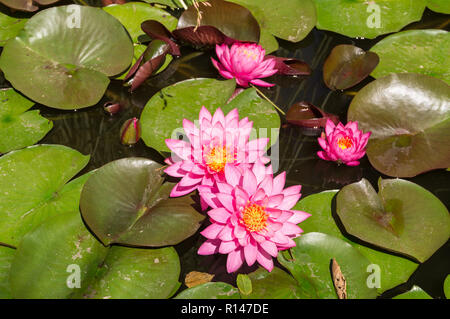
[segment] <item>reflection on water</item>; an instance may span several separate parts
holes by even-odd
[[[135,92],[130,94],[120,81],[113,81],[101,102],[96,106],[76,111],[60,111],[41,106],[34,107],[40,109],[43,116],[53,120],[54,127],[41,143],[58,144],[66,145],[92,157],[82,174],[116,159],[133,156],[146,157],[162,163],[164,157],[156,151],[149,148],[141,141],[132,147],[123,146],[119,139],[119,131],[123,122],[132,117],[139,117],[148,99],[163,87],[188,78],[205,77],[217,77],[217,73],[210,63],[211,52],[200,53],[184,48],[183,57],[173,61],[165,71],[150,79]],[[375,41],[352,39],[329,32],[313,30],[307,38],[296,44],[280,41],[280,48],[275,54],[279,56],[293,57],[303,60],[311,66],[313,73],[307,77],[287,77],[275,76],[269,80],[277,84],[274,88],[263,89],[264,93],[285,111],[295,102],[307,101],[331,113],[338,114],[344,122],[352,95],[341,92],[332,92],[324,84],[322,78],[322,65],[332,48],[339,44],[354,44],[368,50]],[[375,186],[380,174],[371,167],[367,158],[363,159],[359,167],[338,166],[334,163],[322,161],[316,156],[319,146],[315,137],[302,135],[297,127],[283,125],[279,137],[280,171],[287,171],[287,185],[303,184],[303,196],[329,189],[336,189],[365,177]],[[217,275],[215,279],[228,281],[234,284],[234,276],[225,275],[224,256],[197,256],[196,249],[204,239],[198,234],[177,246],[183,265],[182,278],[191,270],[215,272]],[[442,249],[419,269],[410,281],[418,284],[434,297],[443,297],[442,284],[450,266],[449,254],[450,246],[448,242]],[[440,170],[423,174],[410,180],[424,187],[433,193],[449,208],[450,198],[449,172]],[[112,117],[104,112],[103,106],[106,101],[116,101],[121,103],[123,109]],[[357,91],[371,80],[367,80],[350,90]],[[423,23],[429,23],[429,16],[436,16],[427,11],[426,18]]]

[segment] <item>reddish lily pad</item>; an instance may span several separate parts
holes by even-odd
[[[304,133],[319,135],[322,130],[325,126],[328,119],[332,120],[336,125],[339,121],[339,117],[333,114],[328,113],[308,102],[302,101],[303,102],[298,102],[291,106],[286,115],[286,119],[288,123],[296,125],[307,129]]]
[[[37,5],[47,5],[55,3],[61,0],[0,0],[0,3],[2,3],[10,8],[22,11],[28,11],[33,12],[39,9]]]
[[[358,121],[360,129],[366,132],[371,130],[372,134],[367,147],[367,154],[371,163],[377,170],[386,175],[398,177],[411,177],[433,169],[446,168],[450,166],[450,97],[450,87],[444,82],[428,75],[406,74],[392,74],[370,83],[357,93],[348,110],[348,121]]]
[[[204,217],[193,208],[194,202],[189,196],[169,199],[169,194],[175,184],[165,183],[162,174],[162,166],[150,160],[139,158],[125,158],[108,163],[93,173],[84,186],[81,194],[80,207],[82,215],[86,223],[101,241],[106,245],[118,243],[136,246],[155,247],[177,244],[195,233]]]
[[[277,74],[286,75],[311,75],[311,69],[308,64],[303,61],[293,58],[278,57],[269,55],[265,59],[271,58],[275,59],[276,63],[274,68],[278,70]]]
[[[375,68],[379,62],[378,54],[371,52],[367,52],[358,47],[351,45],[337,45],[331,52],[324,64],[323,69],[323,76],[325,84],[332,90],[343,90],[351,87],[357,84],[366,78]]]
[[[431,193],[418,185],[408,181],[399,179],[391,179],[379,180],[379,194],[367,180],[363,179],[360,182],[345,186],[338,194],[336,200],[336,211],[346,231],[350,234],[359,238],[364,241],[393,252],[397,252],[416,259],[422,263],[426,260],[450,238],[450,217],[447,209],[442,202]]]

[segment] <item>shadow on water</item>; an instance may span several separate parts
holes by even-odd
[[[142,140],[132,147],[123,146],[119,139],[119,130],[124,121],[132,117],[140,117],[143,108],[149,99],[162,88],[185,79],[203,77],[219,77],[210,62],[211,52],[199,53],[183,47],[183,57],[174,60],[168,68],[158,75],[150,79],[134,93],[129,93],[120,81],[112,81],[104,97],[97,106],[75,111],[61,111],[37,105],[42,115],[53,121],[54,127],[40,143],[65,145],[92,156],[89,164],[80,174],[97,168],[116,159],[133,156],[146,157],[162,163],[164,156],[151,148],[146,147]],[[274,76],[270,80],[278,85],[273,88],[264,89],[264,93],[285,111],[294,103],[300,101],[307,101],[329,112],[338,114],[344,122],[352,95],[340,91],[332,92],[324,84],[322,78],[322,68],[324,61],[333,47],[339,44],[353,44],[368,50],[378,40],[353,39],[330,32],[321,31],[314,29],[307,38],[297,44],[280,40],[280,48],[275,54],[279,56],[293,57],[303,60],[309,64],[313,71],[309,77],[282,77]],[[287,185],[303,184],[303,196],[330,189],[337,189],[366,177],[375,186],[379,177],[389,178],[381,175],[371,166],[367,158],[363,159],[359,167],[345,167],[322,161],[316,156],[319,146],[315,137],[303,135],[297,127],[283,125],[280,131],[279,144],[279,171],[287,171]],[[389,296],[404,291],[413,284],[418,284],[433,297],[444,298],[442,283],[450,268],[450,246],[448,242],[431,258],[419,267],[408,283],[384,295]],[[192,270],[212,272],[216,274],[215,280],[221,280],[235,284],[235,276],[226,274],[224,256],[199,256],[195,253],[203,239],[198,233],[176,247],[181,257],[182,279]],[[450,172],[439,170],[422,174],[410,180],[426,188],[439,198],[446,206],[450,207]],[[443,22],[443,16],[427,10],[422,21],[411,27],[433,27]],[[102,105],[108,101],[119,101],[122,106],[121,112],[113,116],[106,114]],[[373,79],[368,79],[350,90],[357,91]],[[242,270],[249,273],[254,267]]]

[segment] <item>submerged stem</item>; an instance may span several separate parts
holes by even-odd
[[[273,106],[274,106],[275,109],[279,111],[282,115],[286,115],[284,111],[280,108],[273,102],[260,90],[255,86],[252,84],[250,84],[259,94]]]

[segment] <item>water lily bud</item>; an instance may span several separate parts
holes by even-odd
[[[138,119],[134,117],[134,118],[127,120],[122,126],[120,132],[121,143],[125,145],[132,145],[136,143],[137,143],[141,136],[141,125]]]
[[[108,114],[113,115],[119,112],[121,108],[119,103],[109,102],[108,102],[104,104],[104,109]]]

